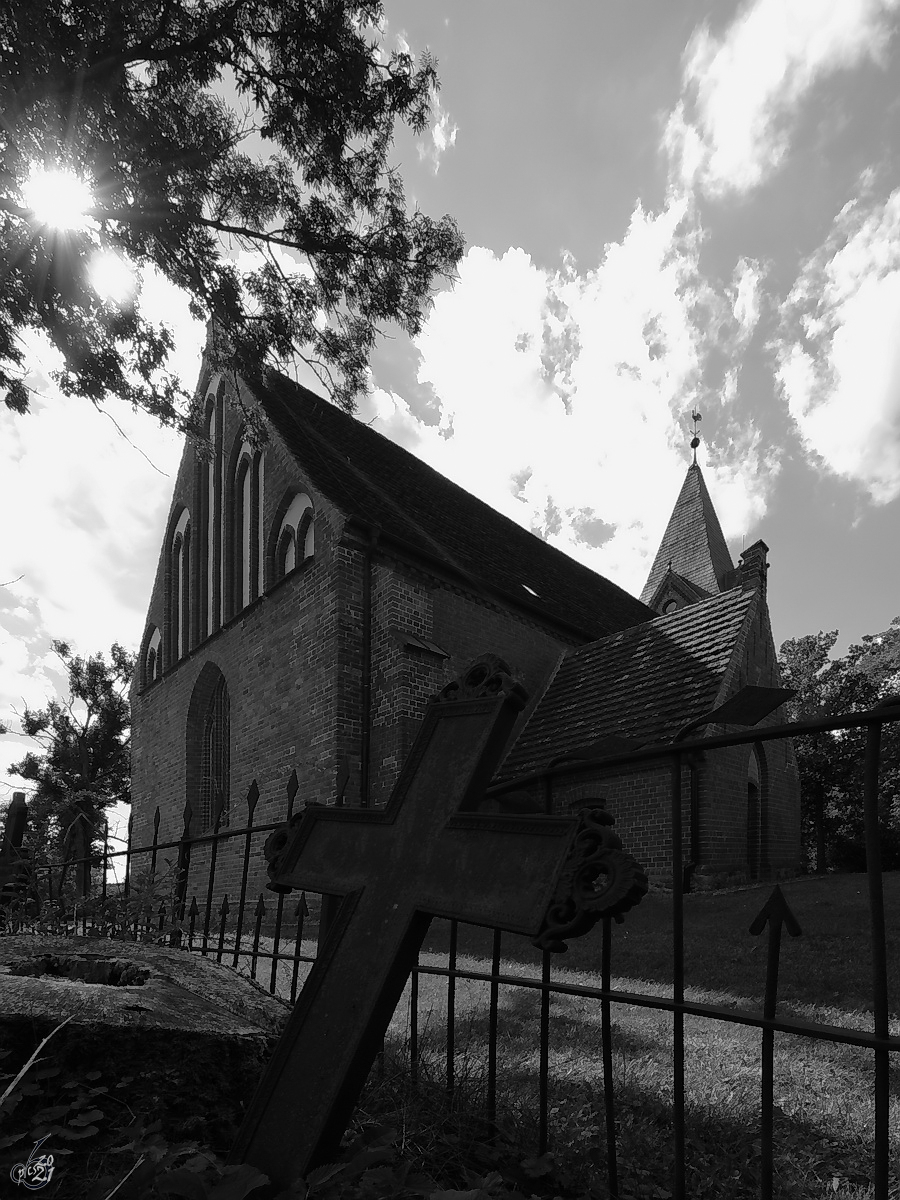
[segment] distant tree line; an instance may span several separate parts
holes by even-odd
[[[866,863],[863,817],[863,779],[866,729],[852,729],[796,738],[794,744],[800,772],[803,846],[808,867],[813,870],[864,870]],[[778,655],[783,683],[797,692],[787,706],[790,719],[799,721],[870,709],[889,696],[900,694],[900,617],[896,617],[885,632],[865,636],[841,658],[829,657],[839,634],[834,630],[784,641]],[[900,869],[900,727],[895,723],[883,726],[880,780],[880,816],[883,868]]]
[[[102,652],[88,657],[73,654],[67,642],[54,641],[51,646],[67,669],[69,693],[64,700],[50,699],[43,709],[24,709],[18,732],[34,740],[39,747],[8,767],[8,772],[31,784],[25,845],[37,864],[63,863],[72,864],[65,874],[80,896],[89,892],[91,861],[99,866],[103,843],[103,828],[106,811],[119,802],[130,803],[130,708],[128,691],[134,672],[135,656],[113,643],[108,660]],[[10,730],[0,724],[0,734]]]

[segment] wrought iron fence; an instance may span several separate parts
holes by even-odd
[[[602,922],[599,984],[554,981],[552,954],[543,951],[540,972],[531,976],[500,971],[504,933],[493,930],[489,969],[472,969],[459,963],[459,924],[450,921],[446,966],[421,960],[408,985],[406,1023],[410,1081],[416,1084],[422,1053],[421,981],[428,977],[446,979],[446,1015],[443,1052],[444,1085],[450,1094],[456,1086],[457,1038],[456,997],[461,980],[487,985],[486,1119],[493,1124],[497,1116],[502,987],[539,996],[536,1148],[539,1156],[551,1148],[550,1093],[550,1044],[554,997],[578,997],[600,1005],[600,1062],[605,1132],[605,1168],[611,1197],[619,1196],[618,1113],[613,1067],[615,1040],[611,1011],[614,1004],[670,1013],[672,1024],[672,1079],[671,1125],[674,1154],[671,1194],[679,1200],[686,1196],[687,1165],[685,1067],[685,1017],[735,1024],[761,1032],[759,1115],[759,1191],[763,1200],[773,1197],[775,1150],[774,1046],[776,1034],[860,1048],[871,1053],[874,1102],[872,1193],[876,1200],[889,1200],[891,1056],[900,1052],[900,1038],[890,1031],[887,947],[879,820],[879,769],[883,726],[900,720],[900,699],[895,698],[867,712],[654,746],[580,763],[569,763],[489,789],[491,795],[537,783],[550,798],[554,782],[613,768],[668,761],[670,766],[672,969],[671,996],[614,987],[615,932],[610,920]],[[682,766],[691,754],[854,728],[867,730],[864,774],[864,817],[871,956],[871,1030],[859,1029],[778,1013],[778,982],[782,929],[796,936],[800,931],[777,886],[748,932],[759,936],[768,927],[767,963],[762,1011],[688,999],[685,978]],[[121,934],[162,941],[227,962],[294,1001],[317,951],[306,896],[249,899],[247,893],[251,861],[262,861],[262,838],[284,822],[252,823],[259,792],[253,783],[247,797],[247,821],[244,827],[221,829],[222,799],[217,802],[213,832],[195,837],[189,835],[191,812],[185,809],[183,835],[175,841],[160,842],[158,809],[151,844],[111,853],[107,843],[99,860],[101,885],[95,900],[108,900],[107,873],[113,859],[126,857],[126,875],[121,900],[133,899],[134,864],[141,855],[149,860],[152,879],[164,850],[177,851],[176,883],[170,899],[104,922],[102,903],[92,911],[88,902],[64,916],[53,896],[53,873],[60,865],[37,868],[48,872],[46,888],[30,879],[31,896],[7,906],[4,933],[53,928],[70,933]],[[226,895],[214,905],[219,847],[228,840],[243,838],[241,888],[235,908]],[[211,849],[203,904],[190,892],[192,851],[207,843]],[[295,773],[288,782],[286,820],[293,816],[298,785]],[[48,904],[55,913],[56,926],[45,919]]]

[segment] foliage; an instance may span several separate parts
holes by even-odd
[[[33,784],[25,844],[35,851],[37,861],[45,863],[60,858],[70,861],[86,859],[97,850],[104,811],[115,803],[130,801],[130,707],[127,692],[134,672],[135,656],[114,642],[108,662],[102,652],[87,658],[73,655],[67,643],[55,640],[51,645],[67,669],[69,694],[65,701],[50,700],[45,708],[34,711],[26,707],[21,720],[21,732],[39,743],[40,753],[29,752],[8,770]],[[80,866],[82,885],[89,880],[89,863]]]
[[[383,16],[381,0],[129,0],[11,0],[0,9],[0,249],[5,277],[0,302],[0,386],[11,409],[27,412],[22,335],[31,330],[44,331],[65,361],[56,379],[65,395],[84,395],[99,404],[109,395],[121,396],[167,422],[200,432],[179,382],[166,369],[173,333],[146,320],[139,302],[105,301],[90,282],[97,254],[112,253],[134,268],[156,271],[189,294],[195,317],[210,318],[227,336],[217,343],[218,365],[256,378],[267,360],[281,366],[300,353],[348,410],[364,382],[376,329],[392,321],[414,335],[421,327],[436,278],[452,276],[464,246],[454,220],[407,212],[402,181],[388,160],[396,121],[423,132],[438,83],[432,56],[385,50],[378,43]],[[61,233],[42,223],[22,193],[34,167],[64,168],[88,185],[94,200],[83,228]],[[252,250],[256,267],[242,273],[231,254]]]
[[[863,772],[867,734],[864,728],[822,732],[794,740],[801,780],[801,808],[804,845],[808,859],[819,872],[828,868],[860,870],[865,868],[863,813]],[[871,709],[896,691],[900,670],[900,618],[895,619],[885,634],[865,636],[860,644],[851,646],[844,658],[830,658],[839,631],[835,630],[788,640],[780,647],[779,660],[783,682],[798,693],[787,705],[791,720],[802,721]],[[886,725],[883,730],[880,781],[883,867],[900,867],[900,742],[896,725]]]

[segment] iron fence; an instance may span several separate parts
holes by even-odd
[[[619,1115],[613,1066],[615,1051],[613,1005],[665,1012],[672,1022],[672,1093],[670,1117],[674,1156],[670,1195],[684,1200],[688,1175],[685,1017],[737,1025],[761,1032],[759,1083],[759,1194],[765,1200],[774,1196],[776,1120],[774,1054],[776,1034],[859,1048],[871,1054],[874,1103],[872,1193],[876,1200],[888,1200],[890,1181],[891,1056],[900,1050],[900,1038],[890,1031],[887,942],[879,821],[879,770],[883,726],[900,720],[900,698],[866,712],[647,747],[581,763],[568,763],[490,788],[489,796],[537,783],[551,805],[554,783],[603,770],[662,761],[670,762],[672,974],[670,996],[614,987],[615,933],[611,920],[602,921],[599,981],[581,983],[554,979],[553,955],[544,951],[535,975],[501,971],[504,933],[492,932],[489,969],[474,969],[459,962],[459,923],[449,921],[445,965],[421,958],[408,986],[406,1024],[409,1076],[415,1086],[421,1065],[423,1016],[420,1002],[425,978],[446,979],[446,1014],[442,1053],[445,1090],[452,1095],[457,1085],[457,996],[461,981],[484,985],[488,988],[485,1105],[487,1122],[497,1120],[502,987],[538,996],[537,1156],[551,1150],[550,1055],[554,998],[571,996],[600,1005],[600,1064],[605,1150],[603,1166],[612,1198],[620,1196]],[[866,729],[863,808],[871,958],[871,1029],[860,1029],[777,1012],[782,929],[799,936],[800,929],[777,887],[748,932],[758,936],[768,929],[767,962],[761,1012],[686,997],[682,799],[682,766],[691,754],[854,728]],[[46,889],[31,880],[32,895],[7,907],[4,933],[51,927],[29,903],[51,904],[59,931],[152,938],[229,963],[293,1001],[316,955],[317,921],[311,921],[308,897],[247,898],[251,861],[262,861],[262,837],[281,827],[284,822],[252,823],[259,795],[255,782],[248,791],[246,825],[220,829],[224,801],[217,801],[213,831],[191,837],[188,806],[180,839],[160,842],[158,808],[151,844],[111,853],[107,841],[100,859],[99,907],[86,902],[65,916],[53,896],[53,873],[60,865],[39,867],[48,874]],[[103,917],[109,866],[116,857],[127,859],[122,901],[133,900],[134,863],[141,856],[149,859],[151,879],[166,849],[177,851],[176,884],[171,898],[126,914],[128,919]],[[235,907],[226,896],[214,903],[219,846],[231,839],[243,839],[241,887]],[[202,904],[190,890],[192,854],[202,844],[211,848]],[[287,785],[286,820],[293,815],[298,787],[295,773]]]

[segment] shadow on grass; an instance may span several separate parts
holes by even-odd
[[[780,886],[803,931],[799,938],[783,937],[779,976],[779,1004],[788,1007],[822,1006],[851,1013],[872,1011],[871,956],[867,879],[864,873],[803,878]],[[774,885],[769,883],[729,893],[687,895],[684,899],[685,983],[697,989],[746,997],[753,1009],[761,1006],[765,987],[767,935],[751,936],[748,928],[766,901]],[[613,929],[612,974],[671,986],[673,957],[671,895],[657,891],[649,895]],[[900,1018],[900,872],[886,872],[883,881],[886,916],[889,1011]],[[557,965],[600,977],[601,937],[599,927],[589,935],[571,942],[567,954],[553,957]],[[524,936],[502,935],[502,957],[529,969],[539,978],[542,957]],[[459,952],[490,960],[493,931],[469,926],[459,926]],[[449,923],[435,920],[426,945],[427,950],[447,953]]]
[[[577,1014],[550,1039],[547,1118],[554,1165],[543,1191],[535,1177],[523,1187],[522,1162],[536,1155],[539,1119],[539,1052],[536,996],[518,994],[502,998],[499,1027],[496,1136],[490,1138],[486,1125],[488,1016],[471,1008],[457,1026],[454,1060],[455,1086],[449,1095],[445,1084],[446,1041],[442,1029],[426,1024],[420,1032],[419,1085],[411,1088],[405,1037],[399,1030],[388,1040],[384,1063],[372,1074],[361,1104],[362,1114],[400,1125],[404,1144],[427,1159],[450,1146],[484,1169],[498,1169],[528,1194],[606,1196],[607,1180],[605,1109],[599,1030]],[[759,1036],[756,1031],[730,1026],[711,1037],[698,1020],[686,1029],[686,1193],[694,1198],[759,1196]],[[792,1056],[782,1048],[776,1063],[775,1150],[776,1193],[811,1200],[826,1194],[856,1200],[869,1195],[873,1150],[865,1093],[848,1087],[826,1052],[835,1047],[815,1047],[815,1056],[804,1060],[805,1075],[791,1072]],[[644,1010],[645,1024],[636,1028],[627,1020],[613,1020],[613,1082],[620,1197],[663,1197],[671,1190],[674,1164],[670,1015]],[[890,1161],[898,1161],[896,1143]]]

